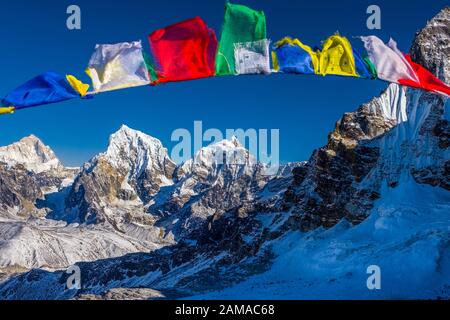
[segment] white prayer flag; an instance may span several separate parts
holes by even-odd
[[[378,76],[381,79],[390,82],[399,83],[400,80],[408,80],[418,82],[416,74],[401,52],[397,48],[396,42],[391,39],[388,45],[384,44],[382,40],[375,36],[370,36],[366,37],[361,37],[361,39],[364,43],[365,48],[371,61],[375,66],[377,70]]]
[[[271,74],[270,63],[270,52],[269,48],[270,44],[270,41],[266,39],[260,41],[241,43],[235,43],[235,56],[236,72],[238,75],[245,74]]]
[[[146,85],[150,84],[150,77],[144,60],[141,41],[137,41],[129,43],[125,42],[124,43],[99,45],[96,46],[95,51],[90,60],[87,73],[91,77],[95,93]]]

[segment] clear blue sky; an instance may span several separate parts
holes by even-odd
[[[339,77],[273,75],[269,76],[220,77],[153,87],[143,87],[108,93],[87,101],[77,100],[21,111],[12,116],[0,116],[0,145],[6,145],[30,134],[35,134],[54,149],[66,165],[80,165],[96,153],[105,150],[109,135],[124,123],[158,138],[170,149],[173,145],[170,141],[172,131],[178,128],[193,128],[194,120],[202,120],[205,127],[224,130],[228,128],[279,128],[281,136],[281,162],[307,160],[314,149],[325,144],[329,133],[344,112],[352,111],[378,93],[387,85],[383,82]],[[220,34],[224,10],[224,0],[200,1],[169,1],[129,0],[125,1],[87,0],[60,1],[48,0],[15,0],[0,2],[1,29],[0,36],[2,43],[0,53],[1,72],[0,83],[0,96],[29,79],[43,72],[52,70],[63,74],[72,73],[87,81],[83,72],[96,43],[114,43],[141,39],[148,52],[147,35],[154,30],[191,17],[199,15]],[[415,33],[444,6],[449,0],[417,1],[412,0],[380,1],[321,1],[279,0],[275,1],[243,0],[238,2],[266,12],[269,38],[275,41],[286,35],[299,37],[302,41],[312,46],[318,45],[328,36],[337,31],[349,37],[361,35],[374,34],[386,40],[391,36],[396,39],[402,51],[408,51]],[[82,11],[82,31],[69,31],[66,27],[66,7],[71,4],[78,4]],[[382,10],[382,30],[374,32],[366,28],[366,7],[371,4],[378,4]]]

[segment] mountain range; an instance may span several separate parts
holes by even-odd
[[[264,167],[235,138],[215,143],[198,151],[194,158],[180,165],[174,163],[159,140],[124,125],[110,137],[107,149],[79,168],[65,168],[51,149],[33,135],[11,145],[0,148],[0,299],[117,299],[204,298],[369,299],[450,298],[450,132],[448,98],[391,83],[382,94],[343,116],[329,136],[327,145],[314,151],[309,161],[289,164],[281,168],[278,175],[270,177],[262,174]],[[450,83],[450,8],[446,7],[417,34],[410,51],[413,59],[431,71],[446,83]],[[65,269],[74,264],[80,267],[82,274],[82,289],[67,290]],[[383,276],[383,290],[367,289],[367,266],[379,265]],[[249,160],[246,164],[237,165],[215,162],[216,156],[227,152],[243,152]]]

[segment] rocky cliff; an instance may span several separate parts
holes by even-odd
[[[357,111],[345,114],[337,123],[335,129],[329,136],[328,144],[314,153],[307,166],[294,171],[294,182],[286,193],[281,209],[291,211],[290,227],[297,228],[306,231],[322,226],[329,228],[335,225],[344,217],[355,225],[366,219],[375,202],[380,196],[380,190],[385,182],[390,188],[396,188],[402,177],[411,176],[418,182],[449,190],[450,163],[449,158],[449,132],[448,111],[444,105],[449,102],[445,98],[423,91],[391,84],[380,96],[361,106]],[[413,59],[433,72],[444,82],[450,83],[450,8],[446,7],[416,35],[411,51]]]

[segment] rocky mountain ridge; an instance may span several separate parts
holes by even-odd
[[[15,266],[23,268],[39,267],[60,268],[78,261],[89,261],[136,252],[146,252],[179,242],[194,241],[203,241],[208,238],[208,229],[230,211],[238,211],[240,216],[245,217],[246,211],[270,182],[271,192],[265,194],[265,201],[270,202],[273,196],[279,199],[291,176],[289,169],[302,164],[291,164],[281,171],[282,177],[271,178],[263,175],[264,165],[257,162],[236,138],[215,143],[200,150],[192,160],[178,166],[172,161],[160,141],[141,132],[122,126],[116,133],[112,134],[106,151],[96,156],[80,169],[65,169],[50,149],[34,136],[3,149],[15,151],[3,166],[8,168],[1,176],[0,186],[8,190],[1,197],[0,223],[3,230],[13,229],[19,232],[8,233],[1,239],[0,248],[4,258],[0,263],[0,268]],[[244,160],[243,164],[227,163],[226,154],[240,154]],[[37,162],[52,169],[35,171],[31,164]],[[22,259],[15,257],[14,251],[22,252]],[[104,237],[103,241],[95,241],[99,236]],[[53,253],[45,253],[50,248],[54,248]],[[25,159],[20,164],[16,159]],[[216,227],[213,232],[217,233],[220,229]],[[80,238],[77,244],[71,241]],[[18,245],[27,240],[27,245]],[[36,241],[29,241],[30,237]]]
[[[376,200],[380,199],[380,193],[383,183],[387,183],[391,189],[397,187],[401,178],[405,176],[411,176],[419,183],[431,185],[449,190],[450,167],[449,156],[450,125],[446,115],[448,111],[448,99],[428,92],[391,84],[380,96],[363,105],[356,111],[345,114],[329,137],[328,144],[314,153],[307,166],[294,170],[294,182],[290,187],[281,206],[281,210],[290,210],[293,214],[290,220],[290,226],[306,231],[322,226],[329,228],[335,225],[344,218],[356,225],[366,219]],[[417,34],[411,49],[413,59],[430,70],[446,83],[450,83],[450,8],[446,7]]]

